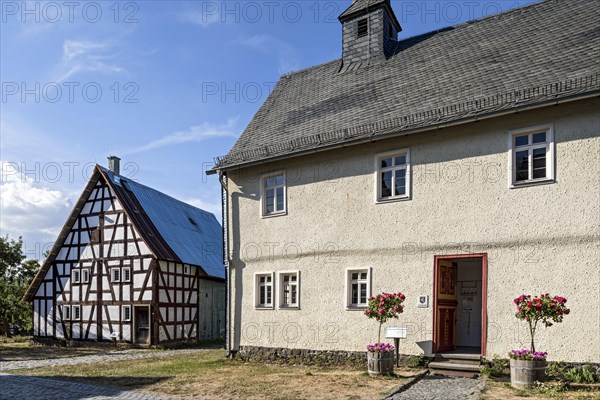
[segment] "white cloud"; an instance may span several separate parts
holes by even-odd
[[[199,125],[193,126],[185,130],[172,133],[150,142],[144,145],[124,151],[122,154],[132,154],[144,152],[167,146],[178,144],[193,142],[198,142],[219,137],[237,137],[238,133],[235,127],[237,119],[230,119],[226,124],[220,125],[216,125],[205,122]]]
[[[191,198],[189,199],[183,200],[184,202],[208,212],[212,213],[216,216],[219,221],[221,220],[221,202],[213,202],[205,200],[198,198]]]
[[[254,35],[240,40],[239,43],[261,52],[275,55],[278,61],[279,72],[281,75],[298,69],[298,59],[296,50],[292,46],[285,42],[269,35]]]
[[[72,40],[65,40],[63,43],[63,53],[58,82],[62,82],[78,73],[88,71],[106,73],[110,74],[124,72],[123,68],[109,62],[115,56],[110,54],[111,48],[107,43]]]
[[[37,251],[56,238],[64,222],[65,216],[71,207],[71,202],[67,194],[59,190],[54,190],[44,186],[21,173],[13,163],[0,161],[1,172],[0,189],[0,235],[8,234],[12,239],[22,236],[26,239],[25,244],[25,252]],[[40,258],[42,253],[36,254],[32,258]]]
[[[178,15],[182,21],[189,22],[202,27],[205,28],[221,20],[221,16],[219,11],[215,8],[214,10],[210,9],[204,10],[204,12],[195,10],[191,11],[187,11]]]

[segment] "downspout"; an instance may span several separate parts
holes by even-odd
[[[227,176],[225,172],[219,171],[219,181],[221,185],[222,207],[222,224],[223,246],[223,262],[225,270],[226,288],[225,292],[226,310],[225,344],[226,348],[226,356],[228,359],[231,355],[231,307],[230,296],[231,280],[229,268],[229,259],[228,255],[229,249],[229,225],[228,221],[229,209],[227,181]]]

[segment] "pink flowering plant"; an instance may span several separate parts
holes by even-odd
[[[548,327],[552,326],[553,324],[562,322],[564,315],[570,314],[570,309],[566,307],[567,299],[561,296],[551,296],[547,293],[539,296],[522,295],[513,300],[517,308],[516,317],[528,322],[531,340],[531,347],[529,353],[521,353],[525,350],[514,350],[508,354],[510,357],[516,359],[545,359],[546,352],[535,352],[535,334],[539,324],[541,323]]]
[[[379,322],[378,341],[367,346],[368,351],[382,352],[389,351],[393,351],[394,347],[385,343],[381,343],[381,331],[382,325],[388,321],[389,319],[396,318],[403,312],[404,308],[403,303],[406,297],[401,293],[385,293],[385,292],[369,298],[368,305],[364,312],[366,316]]]
[[[509,358],[519,360],[533,360],[538,361],[545,360],[548,352],[533,352],[527,349],[521,349],[519,350],[512,350],[509,354]]]
[[[374,343],[367,346],[367,350],[371,352],[391,352],[395,350],[394,346],[390,344],[384,343]]]

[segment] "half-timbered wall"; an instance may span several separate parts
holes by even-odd
[[[152,254],[125,214],[121,205],[103,179],[99,179],[73,225],[55,260],[46,274],[33,299],[34,317],[34,335],[40,337],[52,337],[70,339],[112,340],[131,341],[134,323],[133,306],[144,304],[150,305],[152,301]],[[127,314],[125,307],[130,307]]]
[[[160,261],[157,271],[157,298],[158,316],[155,320],[155,329],[158,333],[159,342],[174,341],[183,341],[193,339],[198,339],[198,320],[199,316],[198,297],[200,270],[196,267],[190,265],[172,262]]]

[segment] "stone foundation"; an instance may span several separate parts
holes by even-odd
[[[319,350],[301,349],[275,348],[255,346],[242,346],[235,356],[245,361],[270,362],[285,364],[325,366],[339,366],[366,367],[367,363],[367,352],[357,352],[337,350]],[[410,359],[416,356],[399,355],[401,365],[406,365]]]

